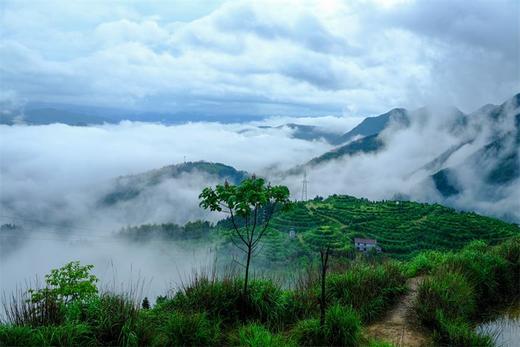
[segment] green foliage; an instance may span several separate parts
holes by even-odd
[[[94,265],[89,265],[81,266],[78,260],[68,263],[61,268],[51,270],[51,273],[45,276],[47,287],[37,290],[30,289],[31,301],[36,302],[40,302],[49,297],[53,298],[58,302],[66,304],[73,301],[85,301],[97,294],[97,288],[95,284],[98,280],[95,276],[90,273]]]
[[[372,201],[346,196],[334,195],[322,201],[299,202],[294,204],[289,212],[276,212],[269,226],[274,230],[286,233],[292,228],[300,235],[305,235],[320,226],[338,227],[346,239],[351,241],[355,237],[362,237],[375,239],[382,248],[384,255],[400,259],[409,259],[423,251],[434,250],[445,252],[449,250],[458,250],[462,248],[469,242],[480,239],[492,244],[498,243],[509,237],[520,235],[520,226],[469,212],[460,212],[453,209],[436,204],[430,204],[405,201]]]
[[[208,187],[203,190],[199,197],[201,200],[200,206],[211,211],[223,211],[223,203],[225,206],[224,208],[232,210],[236,216],[245,218],[251,215],[256,206],[265,206],[271,203],[276,203],[286,207],[289,203],[289,191],[287,187],[283,186],[265,186],[265,181],[261,178],[252,177],[244,180],[237,186],[229,184],[218,185],[213,189]]]
[[[356,346],[358,345],[361,333],[361,322],[356,312],[352,308],[348,308],[336,304],[328,309],[325,316],[325,333],[327,344],[334,346]]]
[[[434,328],[438,325],[437,318],[438,312],[442,312],[443,316],[448,319],[455,319],[457,318],[468,319],[474,314],[476,307],[475,295],[472,287],[465,277],[458,273],[454,272],[443,272],[426,279],[419,285],[416,306],[416,311],[421,321],[426,325]]]
[[[323,251],[329,249],[331,253],[336,252],[346,247],[346,241],[343,236],[338,230],[340,229],[329,226],[320,226],[320,227],[313,229],[304,235],[304,239],[306,246],[310,248],[312,251],[317,252]]]
[[[227,182],[223,185],[217,185],[215,189],[208,187],[203,190],[199,197],[201,199],[200,206],[211,211],[224,211],[230,214],[230,216],[235,234],[239,240],[237,241],[231,240],[239,250],[243,251],[246,255],[244,286],[243,293],[247,295],[248,288],[249,272],[252,255],[258,246],[267,229],[270,219],[277,207],[285,211],[290,206],[289,191],[287,187],[266,185],[264,179],[253,177],[244,180],[238,185],[231,185]],[[236,217],[241,217],[244,223],[241,225],[237,223]]]
[[[25,326],[4,326],[0,325],[0,345],[5,346],[96,346],[97,344],[90,327],[84,324],[68,324],[56,326],[52,325],[33,328]]]
[[[106,293],[90,301],[82,310],[78,320],[85,322],[93,327],[98,343],[105,345],[116,345],[129,344],[127,342],[137,340],[134,332],[138,313],[138,305],[133,303],[130,299],[122,295]]]
[[[292,345],[290,341],[286,341],[281,335],[273,334],[267,329],[262,325],[255,323],[250,324],[246,325],[239,328],[235,336],[232,336],[231,341],[231,345],[236,346],[261,347],[283,347]]]
[[[326,345],[324,339],[323,330],[320,323],[319,319],[305,319],[307,320],[302,320],[297,323],[291,333],[293,338],[299,346],[321,346]]]
[[[518,265],[520,245],[519,238],[514,238],[492,248],[482,242],[472,242],[461,251],[457,253],[447,253],[431,270],[432,275],[419,286],[415,309],[423,324],[432,329],[436,340],[440,343],[458,346],[492,346],[492,337],[475,333],[471,327],[470,321],[476,318],[492,305],[515,297],[518,293]]]
[[[397,263],[389,262],[378,265],[373,265],[358,263],[344,273],[335,273],[328,276],[327,281],[327,286],[331,302],[338,302],[345,306],[352,306],[360,315],[364,322],[372,321],[383,313],[398,297],[404,293],[406,289],[405,285],[406,279],[401,272]]]
[[[439,329],[434,332],[434,339],[439,342],[447,343],[451,346],[470,347],[476,346],[481,347],[490,347],[494,346],[493,339],[489,336],[480,334],[474,331],[474,329],[465,321],[461,319],[451,320],[445,318],[442,311],[438,311],[437,316],[437,320],[439,323]]]
[[[207,317],[205,313],[194,313],[190,314],[179,312],[172,312],[159,327],[156,332],[157,334],[152,341],[152,346],[216,346],[220,344],[220,325],[214,321],[210,321]]]
[[[281,324],[285,313],[285,297],[282,290],[270,281],[262,280],[255,280],[251,282],[249,290],[245,297],[241,291],[242,281],[235,279],[231,279],[220,281],[211,281],[203,279],[194,282],[182,291],[177,293],[174,298],[159,304],[160,308],[171,311],[178,310],[185,312],[206,312],[211,319],[215,319],[227,324],[233,324],[245,320],[262,322],[273,326]]]
[[[350,308],[346,308],[339,305],[334,305],[328,309],[325,315],[325,325],[322,327],[318,319],[310,319],[299,321],[293,330],[292,335],[298,345],[307,346],[358,346],[361,336],[361,322],[356,312]]]

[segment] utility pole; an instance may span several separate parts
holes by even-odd
[[[304,171],[304,175],[302,183],[302,185],[301,200],[304,201],[308,200],[308,186],[307,173],[308,172]]]

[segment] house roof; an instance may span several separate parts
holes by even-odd
[[[356,238],[354,240],[355,243],[375,244],[377,244],[377,240],[373,239]]]

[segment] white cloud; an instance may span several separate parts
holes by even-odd
[[[346,109],[363,114],[381,113],[395,106],[417,107],[432,99],[453,104],[468,110],[487,102],[499,102],[520,89],[518,22],[513,19],[519,4],[513,1],[480,1],[469,7],[465,1],[430,2],[426,1],[392,1],[381,4],[376,1],[330,1],[264,1],[260,2],[230,1],[219,5],[213,1],[206,11],[185,1],[174,3],[155,1],[145,5],[139,2],[115,2],[108,5],[103,2],[4,2],[2,16],[2,88],[12,90],[28,100],[128,106],[175,112],[307,115],[341,113]],[[183,11],[192,15],[174,15]],[[473,83],[476,75],[480,83]]]

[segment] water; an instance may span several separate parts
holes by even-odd
[[[498,316],[491,320],[480,324],[476,329],[479,332],[485,333],[489,334],[495,338],[496,345],[500,347],[520,347],[520,300],[503,311],[499,312]]]

